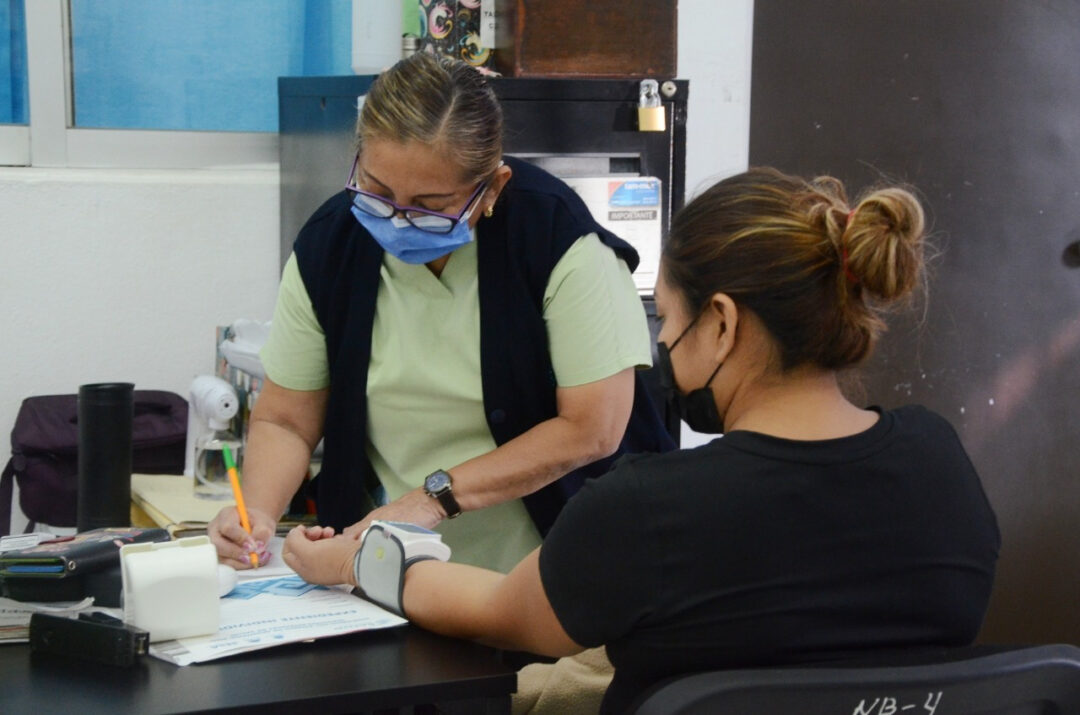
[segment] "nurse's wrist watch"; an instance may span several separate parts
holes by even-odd
[[[463,513],[453,494],[452,487],[452,479],[449,473],[444,470],[437,470],[425,478],[423,485],[425,493],[439,501],[446,513],[448,518],[454,518]]]

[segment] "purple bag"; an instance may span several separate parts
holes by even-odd
[[[78,477],[78,451],[77,394],[28,397],[24,400],[18,413],[12,433],[12,456],[0,477],[0,535],[8,534],[11,521],[12,479],[18,479],[21,509],[30,520],[27,531],[31,530],[36,522],[65,527],[75,527]],[[133,443],[132,468],[135,473],[164,473],[179,474],[183,473],[188,407],[185,399],[173,392],[150,390],[134,390]]]

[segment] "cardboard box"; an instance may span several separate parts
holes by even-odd
[[[675,77],[677,48],[677,3],[660,0],[416,0],[419,19],[418,50],[461,59],[484,71],[495,71],[509,77],[541,77],[610,78]]]
[[[495,69],[504,75],[516,77],[604,77],[608,78],[675,77],[677,49],[677,3],[673,0],[495,0],[496,11]]]

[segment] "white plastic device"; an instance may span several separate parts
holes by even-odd
[[[427,557],[444,561],[450,560],[451,552],[450,547],[442,541],[442,537],[439,533],[411,523],[379,520],[373,520],[372,525],[379,525],[399,539],[404,549],[404,557],[406,561],[418,557]],[[367,534],[369,530],[365,530],[361,536],[361,542]]]
[[[219,590],[224,586],[220,580],[216,550],[207,536],[196,536],[165,542],[127,544],[120,549],[123,596],[123,621],[148,632],[152,642],[217,633],[220,616]]]
[[[239,401],[233,386],[219,377],[208,375],[199,375],[191,382],[190,391],[186,443],[184,476],[193,477],[195,472],[196,454],[197,447],[204,438],[216,431],[228,429],[229,421],[238,413]]]

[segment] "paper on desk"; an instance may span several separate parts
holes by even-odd
[[[350,593],[347,587],[324,587],[307,584],[296,575],[252,580],[241,583],[227,596],[221,599],[220,626],[216,635],[151,643],[149,653],[154,656],[181,666],[289,643],[405,624],[406,620]]]
[[[55,615],[72,616],[80,612],[92,610],[93,598],[87,598],[79,602],[60,604],[56,603],[22,602],[0,597],[0,643],[19,643],[28,641],[30,619],[33,613],[40,612]]]
[[[256,569],[237,570],[238,582],[243,582],[271,577],[296,576],[295,571],[286,564],[282,556],[282,551],[284,544],[284,537],[276,536],[271,538],[268,548],[271,557]]]
[[[8,551],[36,546],[45,541],[56,539],[58,535],[47,532],[31,532],[31,533],[12,535],[6,535],[0,538],[0,553]]]
[[[131,480],[132,499],[139,505],[161,526],[165,526],[187,522],[210,522],[223,507],[236,505],[234,501],[230,498],[220,500],[199,498],[194,495],[192,478],[178,475],[144,474],[133,474]]]

